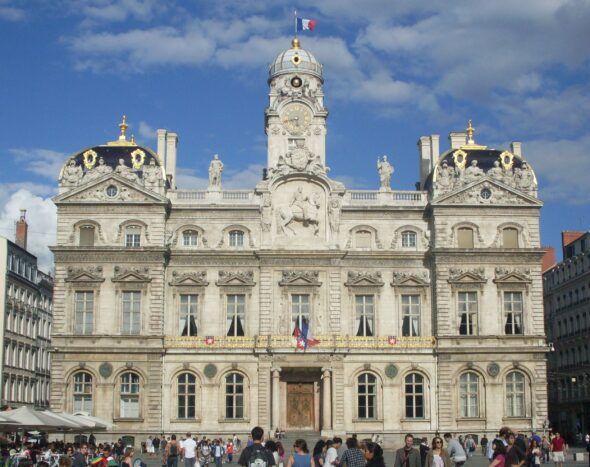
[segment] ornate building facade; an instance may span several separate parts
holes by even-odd
[[[547,336],[553,347],[549,360],[549,421],[572,441],[578,436],[580,441],[590,428],[590,232],[562,232],[563,260],[549,268],[543,273],[545,299],[544,299]]]
[[[36,257],[27,250],[27,223],[25,217],[26,211],[22,209],[20,218],[16,224],[16,234],[15,243],[0,236],[0,276],[3,280],[0,290],[0,334],[2,338],[2,357],[0,361],[0,370],[1,406],[14,408],[25,405],[48,408],[50,389],[50,338],[52,319],[53,277],[38,270]]]
[[[268,149],[267,171],[253,190],[222,189],[223,164],[217,156],[211,161],[208,190],[181,189],[175,186],[177,134],[159,129],[156,152],[127,140],[123,121],[119,140],[74,153],[65,164],[60,177],[57,242],[55,246],[56,276],[52,409],[90,412],[114,421],[117,434],[196,431],[210,434],[246,432],[257,423],[267,429],[312,430],[328,433],[382,434],[388,442],[407,432],[431,434],[436,431],[493,432],[506,423],[521,429],[540,428],[546,417],[546,341],[544,336],[539,235],[539,202],[535,174],[522,157],[519,142],[507,150],[494,150],[473,142],[473,129],[450,135],[451,148],[440,154],[438,135],[419,138],[420,189],[413,191],[390,190],[393,168],[386,157],[378,160],[379,190],[351,190],[329,177],[325,149],[328,112],[324,104],[322,65],[296,41],[278,56],[269,68],[269,102],[264,114]]]

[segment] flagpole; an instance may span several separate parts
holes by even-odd
[[[297,37],[297,13],[295,9],[294,11],[294,24],[295,40]]]

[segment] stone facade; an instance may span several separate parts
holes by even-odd
[[[544,289],[545,320],[548,340],[552,343],[553,348],[549,360],[549,419],[552,425],[558,429],[572,441],[578,436],[579,441],[590,429],[590,278],[590,234],[586,232],[563,232],[563,260],[546,270],[543,275]]]
[[[52,409],[60,410],[84,409],[114,422],[117,435],[192,431],[212,434],[246,432],[256,423],[268,430],[320,430],[324,433],[382,434],[389,443],[406,433],[429,434],[439,431],[490,433],[506,423],[523,430],[541,426],[547,412],[539,226],[540,203],[536,194],[536,180],[515,142],[510,151],[495,151],[474,143],[472,133],[452,137],[451,149],[439,155],[437,135],[420,138],[420,190],[412,191],[391,190],[393,168],[387,158],[378,158],[379,190],[352,191],[328,176],[325,149],[327,111],[324,105],[322,66],[296,42],[270,65],[266,132],[268,136],[267,172],[253,190],[222,189],[222,162],[215,156],[209,169],[209,190],[178,189],[175,185],[176,135],[158,130],[158,153],[138,147],[124,138],[92,149],[96,156],[75,153],[63,167],[71,170],[73,182],[59,183],[57,244],[55,248],[56,276]],[[142,162],[158,166],[157,181],[148,186],[140,164],[133,164],[131,153],[140,150],[145,156]],[[100,158],[110,167],[95,176],[89,175]],[[117,174],[118,158],[132,170]]]
[[[2,357],[0,361],[1,406],[14,408],[25,405],[48,408],[50,389],[50,337],[52,322],[53,278],[37,269],[37,258],[26,250],[26,233],[24,243],[20,245],[0,236],[0,275],[3,279],[3,284],[0,290],[0,311],[3,318],[0,322],[0,334],[2,338]],[[24,215],[19,222],[21,228],[24,221]],[[26,232],[26,222],[24,228]]]

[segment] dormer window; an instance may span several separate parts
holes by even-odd
[[[92,225],[82,225],[80,228],[80,237],[79,246],[89,247],[93,247],[95,242],[95,227]]]
[[[360,230],[356,232],[355,237],[355,244],[356,248],[369,249],[371,248],[371,232],[369,231],[364,230]]]
[[[198,246],[198,232],[194,230],[187,230],[183,232],[183,246],[188,247],[194,247]]]
[[[402,232],[402,248],[415,249],[417,245],[417,237],[415,232],[411,231],[406,231]]]
[[[243,247],[244,245],[244,234],[242,231],[238,230],[233,230],[229,232],[229,246],[232,247]]]
[[[125,242],[125,246],[128,247],[136,248],[141,246],[141,226],[127,226],[126,229]]]

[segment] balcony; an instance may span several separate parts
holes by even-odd
[[[254,204],[254,191],[250,190],[230,190],[218,191],[196,190],[172,190],[168,192],[168,197],[173,204],[178,204],[183,205],[187,204],[192,205],[213,205],[226,204],[230,205],[239,204]]]
[[[351,190],[346,192],[343,203],[345,206],[374,205],[384,206],[425,207],[428,201],[427,192],[421,191],[395,190],[386,192],[367,190]]]
[[[261,352],[269,350],[286,350],[297,351],[297,341],[293,336],[273,335],[271,336],[240,337],[226,336],[196,336],[192,337],[180,336],[166,336],[164,344],[168,348],[214,350],[225,349],[231,350],[240,349]],[[328,335],[330,336],[318,336],[314,338],[320,342],[311,349],[320,351],[377,350],[420,349],[433,349],[436,345],[436,338],[432,336],[404,337],[391,338],[386,336],[371,337],[341,336]]]

